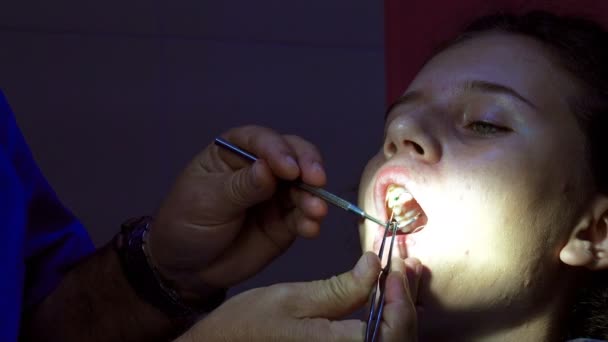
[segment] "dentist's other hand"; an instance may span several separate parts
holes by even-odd
[[[149,233],[149,251],[162,276],[186,298],[203,299],[214,288],[223,288],[232,286],[256,273],[288,248],[297,236],[314,237],[319,233],[320,223],[328,209],[324,201],[285,183],[299,178],[306,183],[315,186],[324,186],[326,178],[320,153],[311,143],[297,136],[280,134],[268,128],[256,126],[247,126],[232,129],[222,135],[224,139],[258,156],[259,160],[253,164],[237,155],[211,144],[192,160],[179,177],[161,207]]]

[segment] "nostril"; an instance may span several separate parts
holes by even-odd
[[[419,144],[415,143],[412,142],[412,146],[413,145],[416,152],[421,155],[424,155],[424,150]]]
[[[403,140],[402,143],[403,148],[406,150],[414,148],[413,149],[414,151],[421,156],[423,156],[425,155],[425,151],[423,147],[419,144],[413,141],[409,140]]]
[[[389,156],[393,156],[397,151],[397,146],[392,142],[390,142],[386,147],[386,151]]]
[[[410,147],[408,148],[413,148],[418,155],[424,156],[425,152],[421,145],[418,144],[414,142],[408,140],[404,140],[402,143],[405,148],[407,149],[408,144]],[[386,145],[385,150],[385,154],[389,157],[391,157],[397,153],[399,148],[394,142],[391,142]]]

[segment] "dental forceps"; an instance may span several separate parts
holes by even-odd
[[[364,219],[367,219],[382,226],[387,226],[388,224],[364,212],[361,208],[334,194],[326,190],[306,184],[300,181],[294,181],[295,186],[323,199],[329,203],[345,210],[345,211],[353,213]],[[254,163],[258,158],[254,155],[234,145],[219,137],[215,139],[214,143],[218,146],[233,152]]]
[[[386,238],[390,229],[392,235],[390,241],[387,257],[387,264],[382,268],[375,287],[370,295],[370,306],[365,335],[365,342],[374,342],[378,340],[380,331],[384,306],[384,301],[386,285],[386,280],[391,269],[391,262],[395,237],[400,225],[406,227],[416,221],[420,214],[419,213],[410,218],[405,222],[401,224],[399,223],[393,218],[394,214],[392,212],[389,221],[385,224],[385,229],[378,255],[382,262]]]

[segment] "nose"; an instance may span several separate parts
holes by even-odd
[[[387,130],[383,148],[386,159],[391,159],[394,155],[406,153],[412,158],[428,163],[437,163],[441,157],[441,145],[437,138],[433,136],[429,123],[425,126],[423,120],[419,115],[407,115],[403,114],[393,119],[390,123]]]

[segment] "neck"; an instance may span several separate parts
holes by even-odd
[[[514,310],[507,313],[501,312],[461,315],[446,329],[440,329],[430,326],[426,329],[421,326],[420,333],[420,341],[426,342],[433,341],[476,341],[483,342],[506,341],[558,341],[563,331],[563,308],[566,303],[563,295],[554,294],[542,302],[536,302],[535,307],[531,306],[527,309]]]
[[[561,329],[559,324],[561,316],[557,314],[559,308],[555,307],[553,311],[548,311],[527,320],[516,326],[499,331],[492,332],[483,336],[479,336],[469,341],[491,342],[494,341],[552,341],[556,341],[560,335]]]

